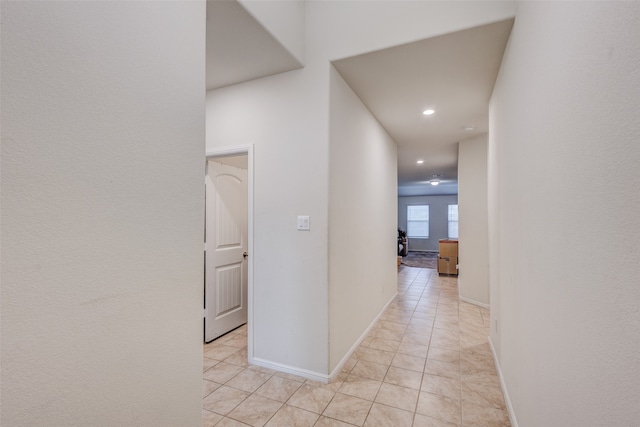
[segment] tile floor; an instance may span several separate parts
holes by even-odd
[[[292,375],[247,365],[246,325],[204,346],[203,401],[203,426],[281,426],[285,427],[310,426],[344,427],[359,426],[403,427],[478,426],[486,427],[510,425],[487,337],[489,333],[489,311],[458,300],[457,277],[440,277],[435,270],[401,266],[398,276],[398,294],[348,361],[338,378],[330,384],[323,384]]]

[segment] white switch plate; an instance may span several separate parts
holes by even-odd
[[[298,230],[309,231],[310,229],[310,221],[309,216],[303,216],[301,215],[297,217],[297,228]]]

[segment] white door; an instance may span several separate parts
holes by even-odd
[[[205,236],[206,242],[205,265],[205,341],[208,342],[247,322],[247,204],[247,170],[209,160],[207,164],[206,187],[206,229]]]

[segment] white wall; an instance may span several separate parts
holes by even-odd
[[[348,355],[351,348],[397,291],[397,233],[396,229],[397,219],[396,203],[397,197],[397,145],[366,108],[336,70],[332,66],[330,78],[331,85],[330,100],[329,215],[329,300],[330,372],[338,367],[341,360]]]
[[[490,304],[489,295],[489,261],[487,191],[487,134],[459,143],[458,173],[459,235],[459,271],[458,282],[460,298],[466,301],[486,306]]]
[[[330,139],[329,126],[331,60],[501,20],[512,16],[514,6],[509,2],[335,2],[314,1],[306,3],[305,68],[212,91],[207,93],[207,149],[251,143],[255,145],[254,304],[254,361],[278,367],[284,366],[305,374],[326,376],[330,373],[329,348],[329,233],[334,224],[329,222]],[[311,231],[305,232],[296,231],[296,215],[311,216]],[[365,303],[368,317],[378,304],[377,299]],[[386,278],[386,265],[372,268]],[[377,190],[366,183],[363,192]],[[334,257],[343,256],[341,250]]]
[[[5,426],[134,425],[175,426],[200,426],[201,410],[202,322],[202,265],[204,110],[204,2],[2,2],[2,246],[1,424]]]
[[[640,229],[637,218],[640,211],[640,103],[640,2],[523,2],[518,4],[516,20],[491,101],[490,135],[491,245],[492,293],[492,315],[499,323],[490,330],[513,409],[519,426],[616,426],[637,425],[640,414],[640,328],[638,272]]]
[[[257,362],[268,362],[322,374],[327,374],[328,336],[328,253],[328,130],[326,126],[328,108],[323,102],[323,92],[328,93],[328,81],[323,85],[315,70],[306,68],[209,92],[207,96],[207,148],[254,143],[254,236],[253,355]],[[296,215],[310,215],[310,231],[296,231]]]
[[[409,251],[439,251],[439,239],[448,239],[448,205],[458,204],[458,195],[436,195],[434,196],[418,196],[398,197],[397,201],[398,211],[398,227],[406,231],[407,229],[407,206],[424,204],[429,205],[429,238],[425,239],[421,238],[408,238]]]
[[[307,55],[308,60],[315,58],[328,58],[336,60],[373,51],[507,19],[513,17],[514,7],[511,1],[409,1],[386,0],[364,1],[317,1],[313,0],[306,3]]]
[[[278,40],[300,63],[304,64],[305,54],[305,0],[238,0],[238,2]]]

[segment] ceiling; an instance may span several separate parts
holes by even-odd
[[[446,194],[457,194],[458,142],[476,137],[488,131],[488,104],[513,22],[511,19],[335,61],[333,65],[370,111],[398,144],[398,192],[399,196]],[[207,91],[218,88],[299,68],[303,65],[254,18],[236,1],[207,0]],[[437,174],[442,183],[435,187],[425,182]],[[421,112],[429,107],[436,111],[432,116],[424,116]],[[463,130],[467,124],[475,127],[471,132]]]
[[[398,193],[402,196],[438,194],[457,194],[458,142],[478,136],[488,131],[488,104],[513,22],[511,19],[340,60],[333,63],[337,70],[398,145]],[[434,186],[425,183],[435,175],[442,175],[440,185]],[[434,109],[435,113],[429,117],[422,114],[425,109]],[[468,124],[475,127],[471,132],[463,130]]]
[[[263,77],[301,68],[302,64],[251,15],[236,0],[207,0],[206,53],[206,89],[210,90]]]

